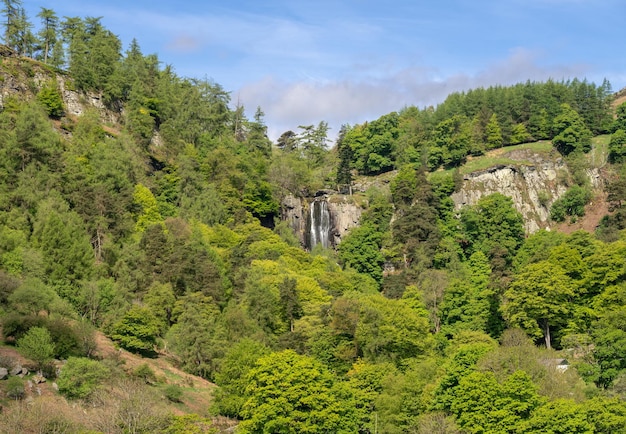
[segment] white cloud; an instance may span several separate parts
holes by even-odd
[[[165,47],[166,50],[181,53],[190,53],[196,51],[201,47],[202,43],[197,39],[188,35],[182,34],[172,39]]]
[[[483,70],[475,73],[460,71],[444,74],[434,68],[422,67],[405,68],[375,79],[328,81],[308,80],[288,82],[272,77],[267,77],[240,89],[238,96],[248,109],[262,107],[266,115],[265,119],[272,139],[276,138],[286,130],[295,130],[300,125],[315,124],[324,119],[332,127],[331,136],[335,135],[343,123],[353,124],[375,119],[384,114],[412,105],[423,107],[440,103],[452,92],[494,85],[508,85],[529,80],[564,79],[583,76],[589,68],[585,65],[540,65],[538,54],[525,49],[516,49],[511,52],[508,57],[489,66]]]

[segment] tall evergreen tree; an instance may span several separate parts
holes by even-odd
[[[5,29],[4,36],[4,43],[11,48],[17,51],[19,44],[18,45],[20,30],[19,24],[20,18],[20,13],[22,6],[22,0],[3,0],[4,7],[1,11],[4,15],[4,25]]]
[[[43,46],[42,48],[43,52],[43,59],[44,63],[48,63],[48,57],[57,40],[57,35],[59,23],[59,20],[54,10],[42,7],[37,17],[41,18],[42,23],[42,27],[39,33],[39,36]]]

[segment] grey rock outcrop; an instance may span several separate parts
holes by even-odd
[[[537,166],[498,166],[487,170],[466,175],[461,189],[451,196],[457,209],[467,205],[474,205],[483,197],[497,192],[511,198],[515,207],[523,215],[526,233],[533,233],[540,229],[549,227],[549,206],[566,191],[566,187],[557,182],[558,172],[567,170],[563,163],[551,163],[547,162]]]
[[[500,165],[481,171],[469,174],[464,177],[462,188],[451,195],[457,210],[467,205],[474,205],[483,197],[496,192],[500,193],[511,198],[515,208],[523,215],[526,233],[530,234],[542,229],[550,229],[551,223],[549,214],[550,206],[568,190],[564,182],[570,175],[568,168],[561,158],[550,160],[542,159],[535,155],[526,154],[517,156],[527,161],[519,164]],[[598,189],[602,187],[602,180],[596,168],[587,171],[591,187]]]
[[[8,370],[5,368],[0,368],[0,380],[4,380],[8,378],[9,374]]]

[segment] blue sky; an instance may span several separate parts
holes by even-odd
[[[230,92],[233,105],[239,100],[246,108],[249,116],[261,105],[272,140],[288,129],[298,131],[298,126],[329,122],[332,137],[343,123],[361,123],[410,105],[421,107],[441,103],[450,92],[494,85],[506,85],[528,80],[583,78],[599,83],[607,77],[616,91],[626,86],[626,59],[623,46],[626,39],[626,0],[389,0],[385,1],[333,0],[270,0],[262,2],[249,0],[212,1],[118,0],[22,0],[31,21],[35,21],[40,7],[52,8],[60,16],[102,16],[104,25],[121,38],[125,49],[134,37],[145,54],[157,54],[162,63],[172,65],[179,76],[211,79]]]

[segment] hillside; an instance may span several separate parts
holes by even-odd
[[[0,382],[2,413],[0,432],[144,432],[157,433],[236,432],[476,432],[481,431],[556,432],[564,419],[572,432],[622,432],[626,430],[623,353],[626,282],[625,210],[626,104],[616,104],[607,81],[599,85],[583,80],[531,82],[454,93],[435,108],[406,107],[360,125],[344,126],[334,147],[328,148],[328,124],[302,125],[271,143],[260,106],[251,121],[217,82],[179,77],[155,55],[144,55],[136,40],[122,53],[121,42],[95,18],[63,19],[67,31],[58,34],[56,58],[34,60],[4,49],[0,68],[0,321],[2,328],[1,362],[10,372],[16,359],[30,368],[24,379],[17,371]]]

